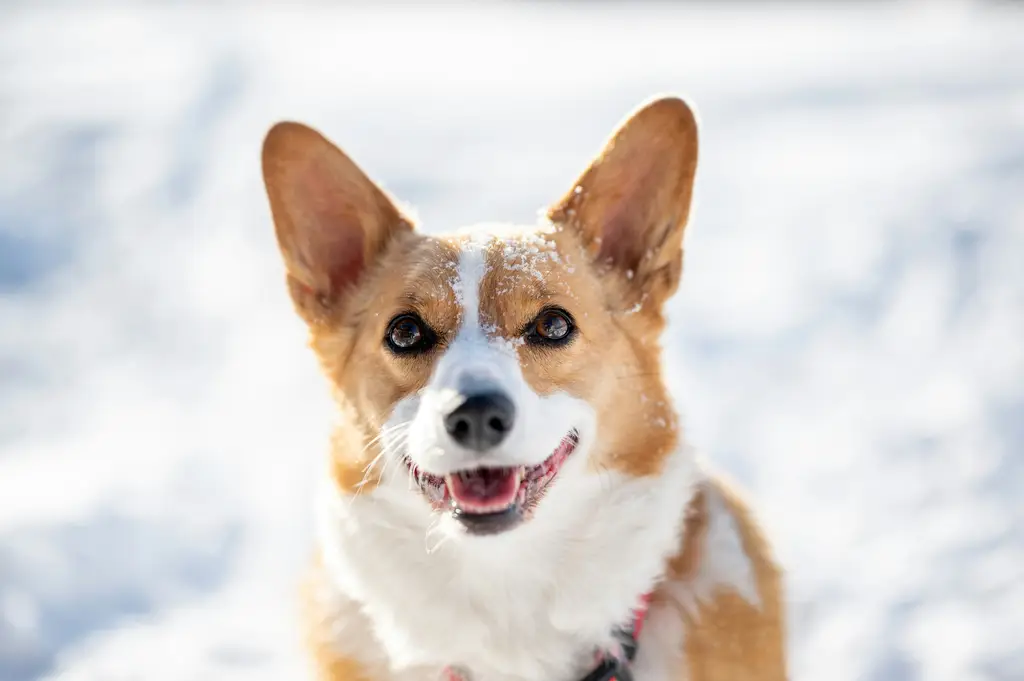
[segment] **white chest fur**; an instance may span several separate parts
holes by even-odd
[[[701,474],[689,452],[682,450],[671,456],[661,476],[639,479],[613,474],[590,475],[564,470],[558,489],[540,504],[534,517],[521,527],[497,537],[433,536],[446,529],[433,526],[422,502],[393,484],[354,497],[342,496],[331,488],[320,501],[318,517],[320,546],[328,582],[322,597],[334,614],[337,650],[392,678],[430,678],[448,664],[467,669],[473,681],[572,680],[591,665],[593,648],[608,645],[612,626],[626,622],[640,595],[650,590],[663,569],[666,558],[679,549],[684,512]]]

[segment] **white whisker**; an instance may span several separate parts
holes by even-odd
[[[412,421],[406,421],[387,427],[382,427],[379,433],[365,444],[360,453],[365,453],[367,449],[384,440],[379,452],[363,469],[361,479],[355,486],[355,492],[348,501],[351,506],[364,488],[369,487],[376,469],[376,481],[381,483],[386,475],[391,458],[390,454],[404,447],[407,442]]]

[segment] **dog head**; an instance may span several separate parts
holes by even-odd
[[[696,120],[680,99],[663,98],[644,105],[627,118],[565,196],[549,210],[545,223],[535,228],[484,228],[443,236],[423,235],[390,199],[345,154],[314,130],[296,123],[279,123],[268,133],[263,150],[263,170],[289,290],[297,312],[310,327],[311,344],[333,388],[344,425],[336,433],[332,457],[335,481],[344,492],[382,493],[428,514],[443,516],[453,529],[477,535],[502,533],[539,514],[559,496],[580,498],[606,473],[634,476],[655,476],[678,442],[676,418],[661,378],[659,337],[664,325],[663,305],[677,288],[682,266],[682,237],[688,217],[697,158]]]

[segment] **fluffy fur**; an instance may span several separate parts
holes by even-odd
[[[738,496],[705,470],[687,446],[661,375],[659,337],[664,325],[662,306],[678,285],[697,158],[696,122],[687,104],[665,97],[640,107],[619,127],[598,156],[537,228],[487,227],[440,237],[424,236],[352,161],[317,132],[296,123],[278,123],[266,137],[263,156],[264,174],[290,292],[337,401],[339,421],[317,504],[318,554],[306,594],[311,649],[321,679],[437,679],[448,667],[475,681],[574,681],[592,668],[594,650],[610,646],[613,627],[626,622],[644,594],[654,593],[633,673],[639,681],[776,681],[785,677],[780,575],[764,539]],[[517,526],[484,537],[473,533],[446,506],[440,487],[421,482],[484,466],[528,470],[549,461],[570,433],[576,444],[550,483],[530,499]],[[515,409],[515,420],[499,444],[482,453],[462,447],[442,423],[456,401],[482,389],[505,394]],[[423,352],[398,354],[384,342],[393,321],[413,313],[435,341]],[[531,335],[545,309],[565,310],[576,328],[570,343],[538,343]]]

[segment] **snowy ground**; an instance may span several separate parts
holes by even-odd
[[[494,3],[489,10],[328,9],[325,3],[291,11],[212,9],[56,9],[48,2],[0,8],[0,680],[81,679],[169,681],[302,678],[292,599],[295,576],[306,555],[308,482],[324,449],[326,401],[298,324],[288,308],[258,171],[258,145],[271,121],[294,117],[322,127],[394,193],[415,205],[427,230],[493,219],[531,221],[538,208],[557,197],[623,114],[655,91],[680,91],[697,104],[703,123],[703,156],[684,283],[666,340],[672,385],[686,412],[691,439],[709,458],[749,487],[789,570],[794,678],[803,681],[1024,679],[1024,143],[1024,13],[962,5],[846,3],[839,9],[621,7]]]

